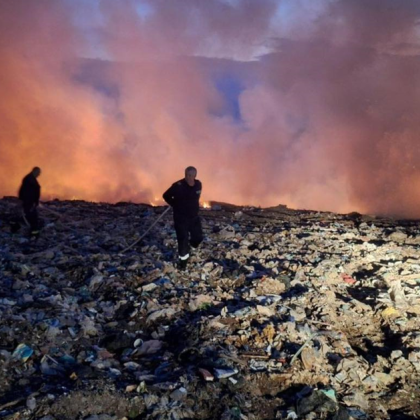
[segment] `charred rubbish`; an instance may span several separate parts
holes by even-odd
[[[200,248],[193,250],[186,270],[177,269],[177,240],[170,212],[163,214],[166,208],[128,203],[98,204],[79,201],[49,201],[38,210],[44,226],[36,242],[22,230],[14,234],[9,226],[14,217],[16,199],[0,199],[0,418],[11,419],[235,419],[340,418],[359,419],[416,418],[419,412],[420,346],[420,229],[417,221],[401,221],[357,214],[346,215],[289,209],[283,206],[265,209],[218,204],[200,212],[205,238]],[[145,236],[141,236],[159,217],[163,216]],[[123,252],[139,238],[138,244]]]

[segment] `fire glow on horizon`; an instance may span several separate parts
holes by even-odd
[[[76,197],[91,201],[127,201],[161,204],[162,193],[176,180],[182,178],[185,166],[194,165],[203,184],[203,199],[265,207],[284,203],[290,207],[343,212],[355,211],[420,218],[420,120],[417,115],[420,104],[420,1],[412,0],[344,0],[118,0],[15,0],[0,2],[0,128],[0,195],[16,195],[21,179],[34,166],[40,166],[43,199]]]

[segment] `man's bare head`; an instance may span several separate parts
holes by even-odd
[[[32,174],[35,178],[39,177],[39,176],[41,173],[41,169],[38,167],[34,167],[31,172]]]
[[[190,166],[185,169],[185,179],[189,186],[194,186],[195,182],[195,179],[197,175],[197,170],[195,167],[191,166]]]

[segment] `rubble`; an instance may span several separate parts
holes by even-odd
[[[288,209],[285,205],[264,209],[215,203],[201,214],[206,238],[199,251],[194,250],[186,272],[175,269],[176,243],[170,211],[141,239],[141,235],[163,214],[165,208],[127,203],[108,204],[77,201],[49,201],[39,210],[45,225],[38,239],[28,237],[24,229],[12,235],[9,224],[15,215],[16,199],[6,198],[0,201],[0,418],[8,419],[195,419],[357,419],[418,418],[420,411],[420,222],[354,214],[346,215]],[[140,237],[138,244],[123,252]]]

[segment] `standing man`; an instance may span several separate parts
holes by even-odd
[[[199,209],[199,201],[202,189],[202,185],[200,181],[196,179],[197,171],[195,167],[190,166],[185,169],[185,178],[174,183],[163,195],[164,200],[173,208],[174,220],[174,224],[178,242],[179,260],[179,269],[186,269],[189,256],[189,245],[196,249],[202,241],[203,237],[200,219],[198,215]]]
[[[41,173],[41,169],[38,167],[34,167],[30,173],[23,178],[22,184],[19,190],[19,199],[21,200],[23,208],[24,216],[29,224],[30,226],[31,234],[35,235],[39,233],[39,225],[37,208],[39,204],[40,194],[41,188],[37,180],[37,179]]]

